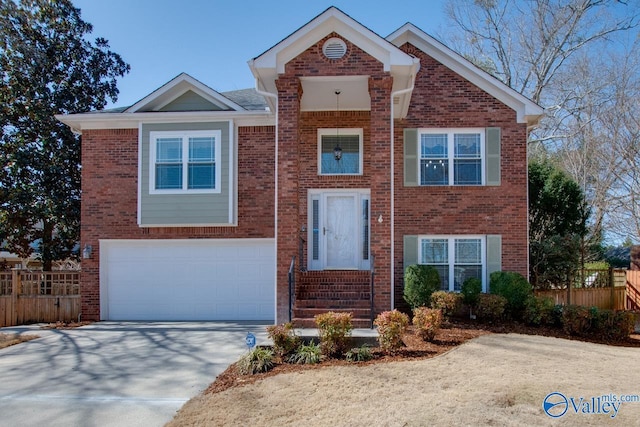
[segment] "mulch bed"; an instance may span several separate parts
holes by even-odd
[[[433,342],[424,342],[414,333],[411,326],[408,331],[403,337],[404,347],[395,352],[390,354],[383,352],[378,348],[372,348],[373,360],[365,362],[350,362],[343,359],[324,359],[321,363],[313,365],[301,365],[285,363],[277,363],[273,369],[267,372],[253,375],[241,375],[234,363],[230,366],[205,390],[204,394],[211,394],[221,392],[230,388],[254,383],[259,380],[284,373],[304,371],[314,369],[322,369],[326,367],[353,365],[361,366],[379,363],[385,363],[397,361],[425,359],[440,355],[469,340],[484,335],[494,333],[514,333],[532,335],[538,335],[591,342],[596,343],[632,347],[640,347],[640,335],[633,335],[628,339],[621,342],[607,342],[571,336],[558,329],[547,327],[533,327],[517,323],[493,325],[489,324],[480,324],[476,322],[457,320],[446,324],[441,328]]]
[[[90,321],[74,322],[63,322],[59,321],[54,323],[50,323],[46,325],[41,326],[40,329],[49,330],[55,329],[58,330],[74,329],[75,328],[88,325],[95,322]]]

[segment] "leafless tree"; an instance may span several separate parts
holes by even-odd
[[[612,0],[452,0],[445,8],[452,25],[444,37],[452,47],[514,89],[543,106],[547,113],[540,125],[530,136],[530,155],[552,157],[582,186],[592,213],[590,221],[593,241],[606,232],[608,237],[623,238],[631,232],[636,241],[640,240],[640,172],[635,171],[640,163],[637,114],[640,102],[637,90],[640,77],[638,34],[640,2]]]

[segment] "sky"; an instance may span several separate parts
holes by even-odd
[[[111,102],[105,107],[130,106],[184,71],[188,74],[219,92],[254,87],[255,83],[247,62],[273,46],[331,6],[335,6],[382,37],[386,37],[408,21],[437,38],[445,23],[443,6],[446,0],[408,0],[385,2],[370,0],[336,0],[332,2],[320,0],[280,0],[274,1],[228,0],[73,0],[73,4],[81,10],[82,19],[94,25],[90,38],[102,37],[108,40],[112,51],[118,53],[131,67],[131,72],[118,81],[119,94],[117,102]]]

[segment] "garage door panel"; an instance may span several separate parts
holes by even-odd
[[[110,320],[260,320],[273,321],[274,314],[275,276],[275,250],[273,240],[229,240],[200,239],[191,241],[152,240],[144,241],[101,241],[101,298],[102,318]]]

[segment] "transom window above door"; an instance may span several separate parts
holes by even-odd
[[[149,184],[150,194],[185,193],[216,193],[220,192],[221,171],[219,165],[221,146],[221,131],[216,130],[208,131],[185,131],[173,132],[155,131],[150,133],[150,177]]]
[[[363,129],[337,128],[330,129],[318,129],[318,175],[361,175],[363,168]]]

